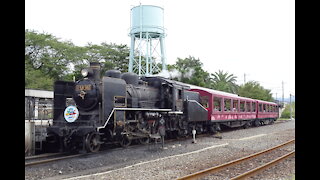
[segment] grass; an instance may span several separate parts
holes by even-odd
[[[290,120],[290,118],[280,118],[276,119],[281,121],[282,120]]]
[[[295,180],[295,174],[294,174],[289,178],[287,179],[289,180]]]

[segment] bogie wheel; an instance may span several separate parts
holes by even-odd
[[[101,143],[100,142],[100,135],[98,133],[94,132],[93,132],[91,133],[90,133],[86,136],[85,143],[86,150],[89,152],[98,152],[100,148]]]
[[[121,146],[126,148],[127,147],[130,145],[132,140],[129,138],[127,137],[129,136],[123,135],[121,140],[120,143]]]
[[[267,124],[274,124],[274,119],[272,119],[268,121],[270,122]]]
[[[243,127],[245,129],[249,128],[249,126],[250,128],[252,124],[249,120],[248,123],[247,121]]]
[[[260,120],[255,120],[254,123],[255,126],[257,127],[261,125]]]
[[[150,138],[148,137],[144,137],[146,138],[139,138],[140,145],[141,144],[145,145],[148,144],[150,142]]]

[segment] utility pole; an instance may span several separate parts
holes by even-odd
[[[244,72],[244,85],[246,82],[246,74]]]
[[[291,92],[290,94],[290,120],[292,120],[292,109],[291,96]]]
[[[282,80],[282,104],[284,107],[284,82]]]

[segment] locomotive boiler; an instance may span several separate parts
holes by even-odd
[[[54,85],[54,117],[52,126],[47,128],[48,135],[47,141],[58,146],[61,151],[80,150],[88,152],[94,152],[98,151],[102,143],[119,143],[126,148],[134,139],[142,143],[147,143],[152,140],[156,141],[161,140],[163,141],[165,136],[178,136],[190,134],[193,129],[200,127],[200,131],[202,131],[203,124],[207,123],[207,110],[199,102],[199,93],[190,91],[187,85],[161,77],[139,77],[133,73],[122,73],[116,70],[110,70],[101,76],[100,68],[100,64],[93,62],[89,67],[81,71],[83,78],[76,82],[64,81],[56,81]]]

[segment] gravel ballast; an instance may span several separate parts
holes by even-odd
[[[94,155],[66,160],[58,161],[54,163],[33,166],[25,168],[25,179],[127,179],[175,179],[182,176],[217,165],[260,151],[282,143],[295,138],[295,120],[281,123],[246,129],[238,129],[231,131],[221,133],[222,139],[214,138],[213,136],[197,138],[197,143],[193,144],[191,139],[171,142],[166,143],[164,149],[160,149],[161,145],[149,145],[104,152]],[[284,179],[292,177],[295,172],[294,170],[295,160],[293,156],[275,166],[263,171],[261,175],[257,175],[258,179]],[[227,178],[221,177],[217,179],[225,179]],[[294,144],[291,148],[294,148]]]

